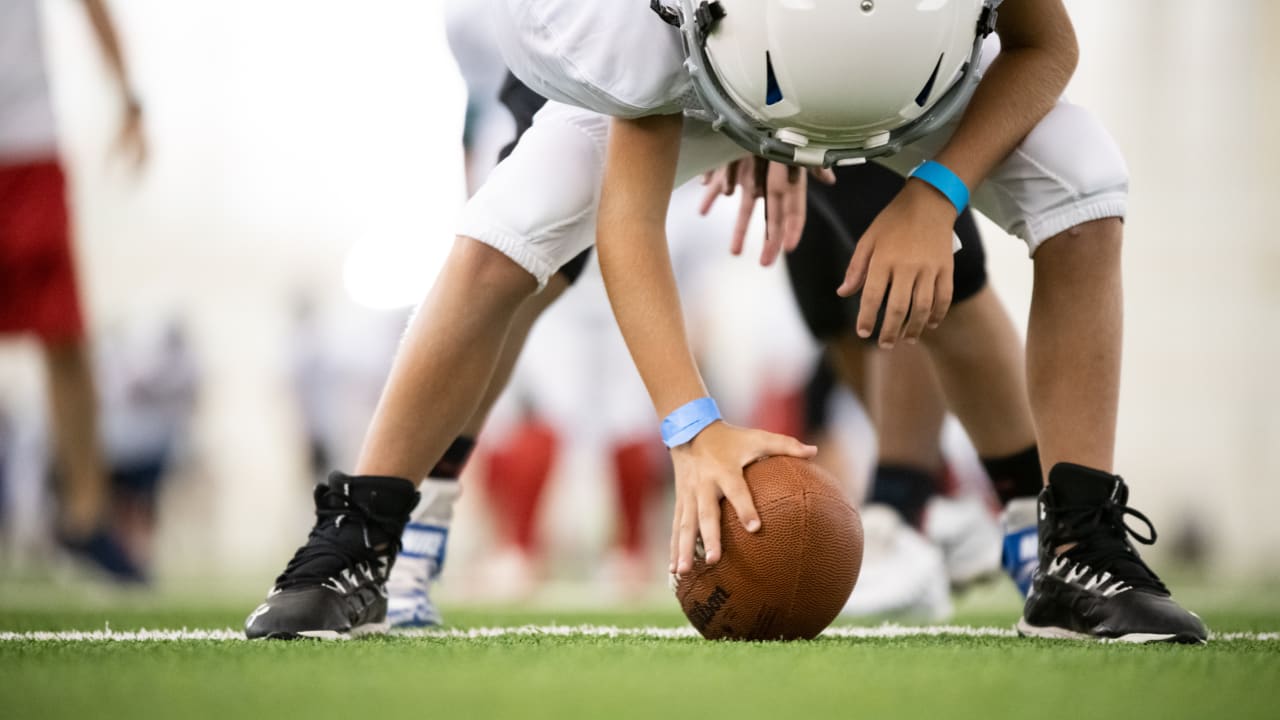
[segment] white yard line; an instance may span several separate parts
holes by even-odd
[[[693,628],[627,627],[589,625],[562,626],[556,625],[457,629],[430,629],[397,631],[397,635],[416,638],[462,639],[483,639],[512,636],[601,637],[632,637],[658,639],[682,639],[699,637]],[[145,642],[168,641],[244,641],[243,632],[229,628],[217,630],[181,629],[177,630],[147,629],[135,631],[114,631],[107,627],[101,630],[85,631],[54,631],[0,632],[0,642]],[[824,637],[859,639],[882,639],[920,637],[955,637],[1010,638],[1017,637],[1014,629],[946,625],[932,626],[908,626],[885,624],[872,627],[841,626],[829,628],[823,633]],[[1220,642],[1241,641],[1280,641],[1280,632],[1231,632],[1211,635],[1211,640]]]

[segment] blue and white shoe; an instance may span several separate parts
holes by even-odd
[[[1004,534],[1001,559],[1001,566],[1013,581],[1024,598],[1029,594],[1034,576],[1038,568],[1039,562],[1037,503],[1036,497],[1014,499],[1007,504],[1000,520]]]
[[[401,538],[402,546],[394,564],[387,585],[388,601],[387,622],[393,628],[416,628],[439,626],[443,621],[441,614],[430,596],[431,585],[440,578],[446,555],[448,535],[455,503],[459,493],[458,482],[427,479],[420,488],[422,499],[414,510]]]

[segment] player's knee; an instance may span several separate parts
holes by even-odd
[[[507,254],[477,239],[460,235],[456,240],[452,253],[451,270],[459,273],[463,277],[467,277],[477,290],[492,296],[522,300],[535,292],[538,287],[538,280],[532,273]]]

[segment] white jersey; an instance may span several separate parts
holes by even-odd
[[[490,0],[494,26],[508,66],[525,84],[546,98],[614,117],[631,117],[677,113],[693,104],[693,88],[684,68],[680,32],[655,14],[646,0]]]
[[[39,14],[38,0],[0,0],[0,161],[51,156],[56,150],[54,119],[46,69]]]

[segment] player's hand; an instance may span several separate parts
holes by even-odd
[[[739,210],[731,242],[731,254],[740,255],[744,247],[747,230],[757,201],[761,198],[765,198],[766,235],[760,259],[761,265],[770,266],[784,250],[788,252],[794,249],[798,243],[805,224],[807,177],[799,168],[748,156],[704,175],[703,182],[708,188],[699,211],[705,216],[721,195],[732,195],[739,186],[743,191],[739,203]],[[835,175],[830,169],[814,168],[809,172],[822,182],[829,184],[835,183]]]
[[[124,115],[114,148],[130,165],[132,169],[137,170],[144,166],[148,157],[148,143],[144,129],[142,108],[137,102],[130,99],[126,101]]]
[[[670,571],[679,575],[692,570],[696,538],[701,536],[706,564],[713,565],[721,558],[720,525],[720,499],[727,498],[747,532],[756,532],[760,527],[760,520],[743,474],[743,468],[762,457],[783,455],[804,458],[814,457],[818,449],[787,436],[753,429],[739,428],[720,421],[707,427],[690,442],[671,450],[675,472],[676,498],[670,547]]]
[[[859,337],[870,338],[883,300],[887,300],[879,341],[881,347],[892,348],[900,338],[915,343],[926,327],[935,328],[946,315],[952,300],[953,262],[952,236],[956,213],[954,207],[934,189],[917,180],[911,180],[886,208],[882,210],[859,241],[838,294],[848,297],[861,290],[862,296],[856,327]]]

